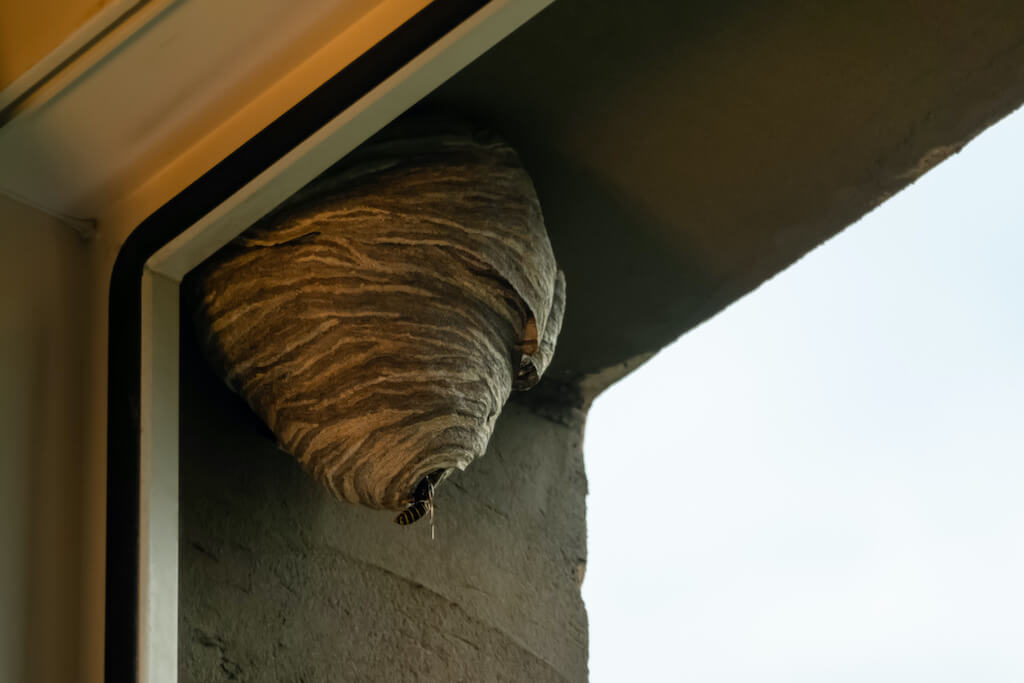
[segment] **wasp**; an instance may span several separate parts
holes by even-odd
[[[403,526],[412,524],[429,514],[431,521],[431,534],[433,539],[434,535],[433,519],[434,509],[433,501],[435,484],[445,475],[445,470],[438,470],[426,476],[419,483],[408,506],[395,517],[394,523]]]
[[[526,316],[522,338],[513,348],[518,354],[518,358],[513,357],[513,366],[517,367],[516,374],[513,380],[513,388],[517,390],[525,390],[531,388],[540,380],[535,366],[530,357],[538,352],[539,344],[536,320],[531,316]]]
[[[419,520],[425,516],[432,507],[430,500],[417,500],[395,517],[394,522],[399,525],[409,525]]]

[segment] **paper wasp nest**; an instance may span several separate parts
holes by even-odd
[[[369,507],[399,509],[408,505],[426,476],[431,482],[483,454],[500,411],[512,388],[525,390],[536,383],[551,359],[564,310],[564,279],[555,262],[533,186],[513,149],[497,137],[462,124],[432,122],[393,125],[305,188],[201,265],[191,279],[197,302],[195,318],[202,346],[212,365],[270,427],[282,447],[337,496]]]

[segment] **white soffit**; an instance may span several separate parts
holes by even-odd
[[[167,187],[150,188],[140,219],[205,171],[425,5],[429,0],[248,0],[179,0],[154,4],[161,11],[138,14],[111,31],[26,100],[0,128],[0,191],[56,215],[86,219],[102,216],[111,205],[133,195],[171,166],[177,170]]]
[[[0,3],[0,85],[0,119],[5,118],[4,111],[32,92],[129,15],[146,5],[151,0],[100,0],[94,3],[87,0],[35,0],[31,3]],[[170,0],[161,0],[163,5]]]

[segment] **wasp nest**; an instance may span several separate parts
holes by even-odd
[[[430,484],[482,455],[510,389],[527,389],[536,383],[551,359],[564,310],[564,279],[556,265],[533,186],[512,147],[496,137],[461,124],[412,122],[386,130],[280,206],[199,267],[191,279],[196,295],[195,319],[204,351],[213,366],[267,424],[282,446],[338,497],[375,508],[406,508],[426,480]]]

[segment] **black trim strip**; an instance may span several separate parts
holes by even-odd
[[[145,263],[154,253],[363,96],[487,4],[487,0],[435,0],[145,219],[129,236],[121,248],[112,272],[109,294],[107,520],[105,652],[105,682],[137,682],[139,653],[137,649],[140,509],[141,281]]]

